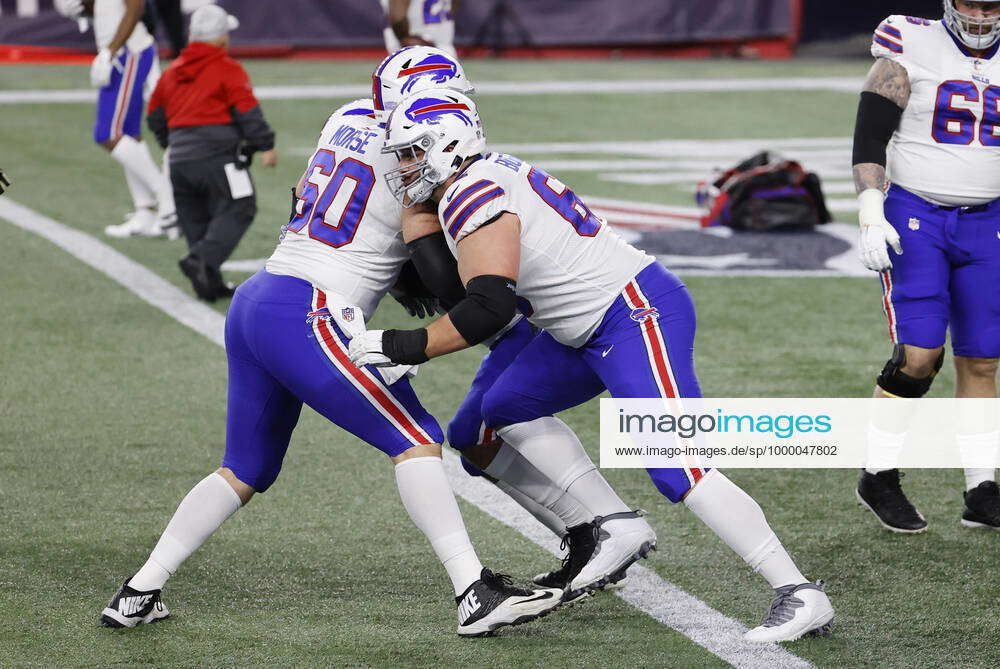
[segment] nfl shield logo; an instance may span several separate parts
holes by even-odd
[[[354,320],[355,312],[353,307],[346,307],[341,310],[343,320],[347,322],[351,322]]]
[[[911,217],[908,222],[908,226],[910,230],[915,230],[913,231],[919,230],[920,226],[920,219],[913,217]]]

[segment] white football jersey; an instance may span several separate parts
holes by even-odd
[[[407,17],[411,34],[419,37],[454,56],[456,52],[454,46],[454,25],[451,0],[410,0]],[[401,46],[391,26],[385,29],[384,34],[387,50],[391,53],[397,51]],[[381,0],[382,6],[388,17],[388,10],[389,0]]]
[[[93,25],[96,45],[99,50],[108,46],[114,37],[121,21],[125,14],[126,4],[124,0],[95,0],[93,10]],[[134,53],[141,52],[155,42],[141,20],[135,26],[131,35],[126,42],[127,48]]]
[[[994,45],[984,57],[977,58],[939,21],[895,15],[884,20],[873,34],[872,55],[900,63],[907,71],[912,92],[900,123],[888,147],[887,171],[890,181],[935,203],[953,206],[964,206],[982,204],[1000,197],[1000,56],[996,56],[999,44]]]
[[[409,255],[402,238],[400,219],[401,207],[388,189],[384,179],[386,171],[397,166],[395,157],[381,153],[385,134],[375,121],[370,98],[346,104],[331,115],[321,132],[316,149],[308,164],[308,175],[301,197],[296,200],[296,216],[283,228],[279,244],[265,266],[268,272],[298,277],[362,310],[367,323],[379,302],[393,284]]]
[[[520,264],[517,286],[518,305],[533,324],[547,331],[558,341],[569,346],[580,347],[589,339],[609,307],[638,272],[653,261],[652,257],[626,243],[605,221],[597,216],[566,186],[540,169],[507,154],[489,153],[467,167],[439,202],[439,218],[453,252],[457,255],[457,244],[462,238],[506,212],[516,214],[520,220]]]

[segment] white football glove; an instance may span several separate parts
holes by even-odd
[[[880,189],[870,188],[859,194],[860,252],[860,260],[867,269],[879,272],[887,270],[893,266],[886,246],[892,247],[896,254],[903,255],[899,234],[884,216],[884,195]]]
[[[54,9],[61,15],[70,18],[75,18],[81,15],[84,11],[83,0],[54,0]]]
[[[366,365],[373,365],[377,367],[383,367],[396,365],[382,351],[382,341],[384,330],[368,330],[355,336],[350,340],[348,353],[352,363],[359,367]]]
[[[106,48],[102,48],[91,63],[90,76],[91,82],[94,87],[101,88],[106,86],[110,83],[112,70],[114,67],[112,53]]]

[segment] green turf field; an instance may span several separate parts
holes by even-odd
[[[186,564],[164,591],[172,620],[121,634],[96,627],[96,615],[123,580],[141,565],[181,496],[220,461],[225,431],[225,357],[222,350],[52,244],[0,220],[3,313],[0,352],[0,666],[325,666],[696,667],[725,665],[719,658],[616,598],[606,595],[487,640],[459,640],[454,634],[454,611],[445,574],[399,504],[390,465],[376,451],[304,411],[278,484],[239,513]],[[996,604],[998,536],[961,529],[961,472],[913,471],[904,484],[932,526],[924,536],[887,535],[853,503],[854,471],[739,470],[730,475],[762,504],[774,528],[808,576],[826,579],[839,619],[834,637],[788,644],[790,651],[820,667],[994,667],[1000,664]],[[866,396],[888,352],[877,282],[869,279],[693,277],[687,280],[699,309],[697,365],[706,396]],[[492,142],[849,137],[857,99],[841,93],[704,93],[483,97],[481,108]],[[189,292],[176,264],[184,243],[159,240],[105,240],[101,231],[130,208],[121,170],[89,141],[93,109],[87,104],[25,104],[0,106],[0,164],[15,181],[6,197],[97,237]],[[627,502],[650,510],[661,549],[643,564],[729,617],[754,625],[771,598],[765,584],[684,509],[670,506],[639,471],[609,470],[606,475]],[[862,77],[868,64],[619,61],[509,62],[470,62],[469,76],[481,80],[824,76]],[[255,169],[260,214],[234,258],[268,256],[287,214],[288,194],[327,115],[341,100],[265,101],[264,111],[277,130],[280,164],[276,170]],[[555,564],[545,551],[463,501],[467,526],[484,562],[524,578]],[[445,423],[457,406],[477,365],[479,352],[467,351],[427,365],[414,385],[430,411]],[[364,84],[370,65],[323,62],[250,62],[247,67],[257,84]],[[607,197],[689,206],[691,193],[678,188],[615,184],[578,171],[564,179],[579,191]],[[0,90],[86,87],[86,67],[2,66]],[[596,402],[564,415],[596,457]],[[387,300],[374,319],[378,327],[409,327],[403,310]],[[943,397],[953,390],[953,374],[947,365],[933,391]]]

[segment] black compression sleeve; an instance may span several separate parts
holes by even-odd
[[[860,97],[855,128],[853,154],[853,165],[871,163],[886,166],[886,148],[900,121],[903,110],[896,103],[881,95],[865,90]]]
[[[407,244],[414,265],[423,282],[433,295],[437,297],[445,308],[450,310],[467,296],[458,273],[457,262],[447,244],[443,231],[416,239]]]
[[[470,280],[466,287],[467,297],[448,312],[453,325],[470,346],[481,343],[501,330],[514,317],[516,310],[516,282],[512,279],[495,275],[481,275]]]

